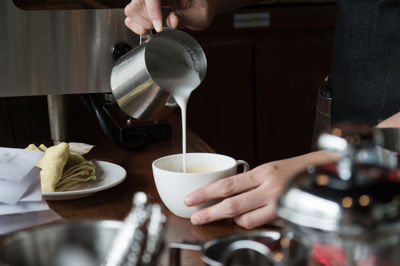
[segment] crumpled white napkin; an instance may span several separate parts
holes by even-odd
[[[11,148],[0,148],[0,179],[8,180],[13,181],[21,181],[32,169],[35,166],[42,156],[44,152],[21,149]]]
[[[30,172],[20,181],[15,181],[0,179],[0,203],[12,204],[17,204],[18,201],[26,194],[29,189],[34,189],[33,186],[40,188],[40,177],[39,177],[41,169],[35,166],[34,165]],[[40,200],[42,198],[39,198],[39,202]]]

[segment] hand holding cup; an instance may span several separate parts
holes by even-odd
[[[183,171],[182,154],[177,154],[163,157],[154,161],[152,165],[154,178],[157,190],[163,202],[170,211],[179,217],[188,218],[195,212],[210,205],[211,202],[206,203],[195,206],[189,207],[184,204],[184,199],[187,194],[199,188],[213,183],[222,178],[237,174],[237,166],[242,165],[245,172],[250,168],[247,162],[241,160],[237,160],[225,155],[209,153],[187,153],[186,158],[187,172]]]

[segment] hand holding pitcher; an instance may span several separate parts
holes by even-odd
[[[134,0],[125,7],[125,13],[127,17],[125,21],[126,26],[136,33],[139,34],[143,34],[154,28],[158,32],[162,31],[162,13],[161,8],[166,7],[172,10],[166,17],[166,22],[167,26],[173,29],[186,27],[192,30],[201,30],[206,28],[211,22],[216,13],[217,5],[216,1],[198,0],[169,1],[167,5],[158,0]]]

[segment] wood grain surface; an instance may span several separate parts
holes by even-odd
[[[179,218],[167,210],[161,201],[157,192],[153,179],[151,165],[152,161],[160,157],[181,152],[181,126],[179,116],[173,113],[168,118],[172,128],[172,136],[171,141],[164,141],[152,144],[142,151],[130,151],[122,150],[104,138],[103,134],[98,134],[98,140],[93,139],[96,143],[96,147],[88,154],[88,158],[108,161],[121,165],[127,170],[127,177],[125,181],[113,188],[100,192],[88,197],[74,200],[58,201],[49,201],[49,206],[67,220],[98,219],[109,219],[122,220],[130,210],[132,198],[135,192],[142,191],[147,194],[151,202],[161,204],[168,219],[167,233],[165,239],[165,246],[159,259],[157,265],[168,265],[168,245],[171,243],[181,242],[184,240],[190,240],[206,242],[217,237],[233,233],[241,232],[245,230],[236,225],[230,220],[222,221],[203,226],[193,226],[188,219]],[[187,137],[188,152],[213,152],[213,149],[208,145],[193,132],[189,129]],[[185,251],[182,255],[182,265],[204,265],[201,261],[199,253],[190,251],[190,252]]]

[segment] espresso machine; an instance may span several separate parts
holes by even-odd
[[[110,74],[116,60],[139,43],[139,36],[130,31],[124,24],[125,17],[122,8],[108,8],[99,1],[77,1],[86,3],[88,9],[70,9],[66,10],[56,9],[27,10],[21,8],[16,4],[24,1],[2,0],[0,4],[0,67],[1,97],[47,95],[51,136],[54,143],[65,141],[67,124],[65,117],[66,108],[65,95],[74,94],[80,94],[85,95],[87,101],[93,108],[101,126],[107,135],[114,139],[117,144],[127,148],[135,148],[141,145],[144,139],[169,139],[170,129],[168,124],[155,121],[141,123],[123,113],[113,105],[110,84]],[[129,141],[135,143],[129,146]]]

